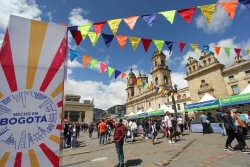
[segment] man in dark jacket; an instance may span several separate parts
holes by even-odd
[[[226,133],[225,125],[224,127],[224,122],[222,116],[222,112],[217,111],[216,116],[217,119],[221,128],[222,128],[222,135],[224,136],[228,135]]]
[[[124,166],[123,162],[124,164],[124,156],[123,149],[123,145],[125,134],[125,128],[123,124],[122,123],[122,119],[118,119],[117,124],[112,124],[112,127],[115,128],[114,136],[114,140],[116,148],[116,149],[118,156],[118,164],[114,167],[122,167]]]
[[[145,116],[142,120],[142,127],[144,132],[145,132],[144,125],[144,123],[146,118]]]
[[[145,132],[142,137],[145,138],[143,139],[148,139],[149,125],[148,118],[146,118],[144,122],[144,126]],[[146,138],[145,137],[146,135]]]

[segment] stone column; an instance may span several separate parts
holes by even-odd
[[[70,122],[70,111],[66,112],[68,113],[67,118],[68,122]]]
[[[82,119],[82,112],[80,112],[78,120],[78,122],[81,122],[82,121],[81,117]]]
[[[84,122],[89,123],[89,122],[93,122],[93,111],[85,111],[85,117]]]

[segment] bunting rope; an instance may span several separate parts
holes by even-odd
[[[146,90],[150,89],[149,90],[149,91],[154,90],[155,92],[156,93],[173,97],[178,97],[178,99],[182,98],[183,99],[193,99],[190,97],[188,97],[183,94],[174,93],[173,91],[165,90],[147,83],[135,78],[136,77],[132,77],[127,74],[113,68],[105,64],[100,62],[100,66],[101,71],[102,75],[103,75],[108,66],[108,69],[109,79],[113,73],[115,73],[114,76],[116,80],[121,74],[121,79],[124,79],[125,76],[127,76],[127,79],[132,79],[132,84],[137,86],[138,88],[140,85]],[[83,63],[84,69],[91,61],[90,66],[91,64],[91,69],[97,64],[99,63],[99,62],[87,56],[83,55],[83,59],[84,59]],[[70,58],[71,62],[75,60],[76,58],[80,53],[74,50],[70,49]],[[194,98],[197,99],[201,99],[199,98]]]

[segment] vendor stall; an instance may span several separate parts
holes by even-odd
[[[142,112],[142,110],[140,110],[135,114],[137,118],[143,118],[147,116],[149,115],[147,114],[149,113],[145,112],[146,113]]]
[[[163,110],[150,111],[148,114],[149,117],[154,116],[164,115],[164,110],[162,109]]]
[[[136,119],[136,115],[132,112],[128,115],[128,119]]]

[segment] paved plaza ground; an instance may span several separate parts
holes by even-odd
[[[124,144],[125,166],[135,166],[156,167],[160,166],[185,167],[213,166],[226,167],[231,167],[250,166],[250,154],[243,154],[236,145],[237,143],[236,138],[231,145],[236,147],[235,151],[231,152],[224,151],[224,146],[226,138],[220,134],[208,134],[204,135],[200,133],[190,133],[186,132],[185,136],[181,137],[181,140],[177,140],[176,144],[170,145],[167,139],[160,138],[156,141],[157,145],[151,145],[151,140],[143,140],[140,133],[138,137],[136,137],[137,142]],[[88,133],[81,132],[78,141],[78,147],[74,149],[68,148],[64,149],[63,154],[61,157],[63,167],[112,167],[118,163],[118,159],[114,143],[101,146],[99,144],[99,140],[97,137],[97,132],[93,132],[93,139],[89,141]],[[248,146],[250,147],[250,140],[246,140]],[[158,133],[158,137],[162,137],[162,133]],[[129,137],[128,141],[130,141]]]

